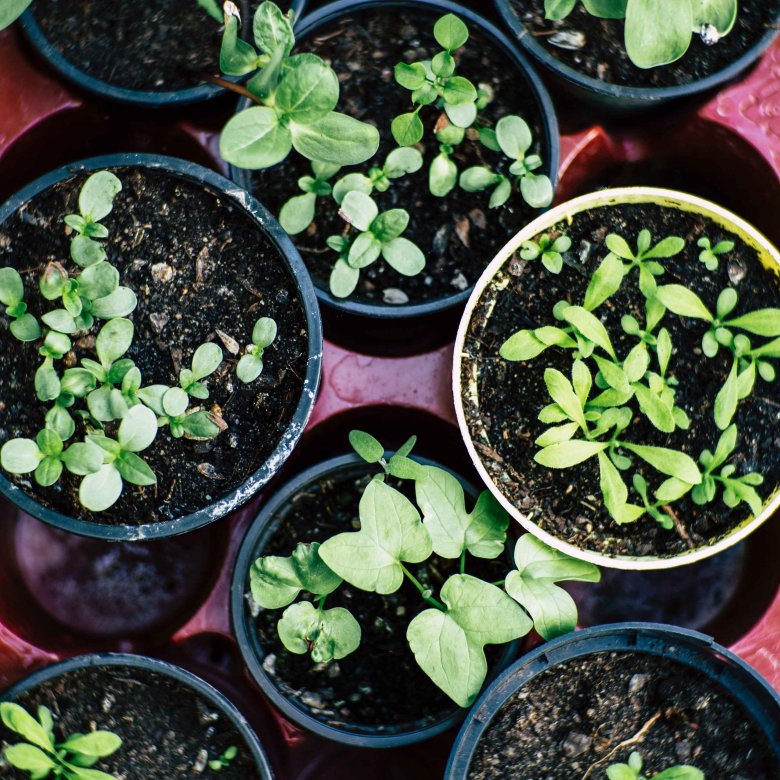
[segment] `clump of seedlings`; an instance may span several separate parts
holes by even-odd
[[[103,759],[115,753],[122,745],[122,739],[112,732],[97,730],[84,734],[74,733],[60,742],[55,741],[53,714],[46,706],[37,707],[37,720],[18,704],[5,702],[0,705],[0,717],[6,727],[22,737],[24,741],[7,747],[2,751],[6,761],[15,768],[28,774],[31,780],[44,780],[49,777],[70,780],[118,780],[115,776],[93,768]]]
[[[403,235],[411,214],[401,207],[383,211],[375,199],[390,188],[396,179],[419,172],[427,163],[428,187],[434,197],[446,197],[457,185],[469,192],[491,191],[490,208],[499,208],[509,201],[516,189],[530,206],[542,209],[552,203],[553,191],[549,177],[535,172],[544,164],[538,154],[527,154],[534,141],[527,123],[519,116],[504,116],[492,127],[479,115],[494,96],[457,72],[457,52],[470,38],[463,20],[450,13],[436,21],[433,34],[441,49],[427,61],[396,64],[394,72],[397,84],[410,91],[413,110],[394,117],[390,130],[397,146],[388,153],[383,164],[338,176],[343,166],[361,164],[375,155],[380,137],[375,127],[333,112],[339,93],[337,75],[313,54],[289,55],[295,41],[289,20],[272,2],[264,2],[254,15],[255,40],[262,54],[237,36],[239,20],[233,3],[225,3],[225,29],[220,66],[226,74],[236,76],[258,71],[246,84],[247,96],[259,105],[238,113],[224,128],[220,147],[223,158],[241,168],[262,169],[285,160],[292,147],[312,161],[312,173],[297,180],[301,193],[290,198],[280,210],[280,223],[291,236],[305,232],[313,224],[320,199],[334,198],[347,225],[342,234],[328,237],[325,244],[338,254],[328,283],[333,296],[346,299],[356,289],[361,269],[382,258],[401,275],[416,276],[425,268],[425,254]],[[495,167],[471,167],[459,173],[453,154],[469,133],[479,138],[486,154],[498,154]],[[425,136],[424,111],[438,117],[433,127],[439,153],[426,162],[418,146]]]
[[[738,15],[738,0],[732,0],[619,0],[582,0],[582,4],[587,12],[601,19],[625,19],[625,47],[630,60],[639,67],[647,69],[672,63],[681,58],[687,52],[694,34],[698,34],[706,45],[713,45],[732,31]],[[544,0],[546,18],[550,20],[565,19],[577,6],[580,0]]]
[[[515,333],[499,349],[502,358],[513,361],[533,360],[551,347],[571,353],[572,362],[570,376],[548,367],[543,375],[551,403],[540,411],[538,420],[550,426],[535,442],[540,448],[534,459],[543,466],[565,470],[597,457],[604,505],[616,523],[631,523],[648,514],[667,530],[674,527],[673,503],[689,493],[696,504],[713,502],[721,489],[723,501],[732,508],[743,502],[758,516],[763,502],[756,489],[764,479],[757,473],[736,474],[738,464],[727,462],[738,441],[738,426],[732,422],[739,403],[753,392],[758,377],[773,383],[776,373],[771,360],[780,358],[780,309],[763,309],[734,316],[739,300],[734,288],[727,288],[719,294],[715,313],[710,312],[698,296],[683,285],[657,283],[665,271],[659,260],[677,255],[686,248],[680,237],[667,237],[654,245],[648,230],[639,233],[636,252],[625,239],[612,233],[604,239],[608,253],[592,276],[581,305],[560,301],[552,309],[554,324]],[[685,452],[632,439],[631,432],[637,420],[644,416],[661,434],[689,428],[691,420],[675,403],[675,380],[672,359],[674,347],[670,330],[660,325],[668,313],[705,322],[707,329],[702,336],[702,352],[711,359],[723,348],[733,353],[732,369],[714,401],[713,451],[704,450],[697,461]],[[635,344],[621,356],[596,312],[633,274],[638,269],[637,284],[646,301],[646,320],[643,327],[628,313],[621,320],[622,330]],[[636,458],[664,477],[662,483],[650,487],[645,476],[636,472]],[[641,503],[631,502],[623,473],[632,473],[631,483]],[[770,340],[754,346],[750,338],[741,331]]]
[[[215,759],[209,760],[208,767],[213,771],[218,772],[225,768],[229,767],[238,755],[238,748],[235,746],[229,746],[222,754]]]
[[[642,780],[652,777],[643,773],[643,759],[639,752],[634,751],[630,755],[627,763],[619,763],[613,764],[606,769],[606,777],[610,780]],[[704,772],[694,767],[686,765],[677,765],[664,770],[657,774],[651,775],[656,780],[704,780]]]
[[[24,283],[16,269],[0,268],[0,299],[10,320],[9,331],[21,342],[36,343],[42,360],[33,378],[36,400],[49,405],[36,438],[15,438],[5,442],[0,450],[0,466],[12,475],[32,474],[37,485],[47,488],[57,483],[65,470],[81,478],[78,501],[87,509],[100,513],[118,501],[125,483],[143,487],[156,484],[157,478],[146,461],[138,454],[150,447],[161,429],[167,426],[172,437],[201,440],[212,439],[227,427],[217,410],[205,408],[197,403],[209,399],[208,386],[203,382],[223,364],[223,350],[211,341],[200,345],[192,353],[191,366],[181,370],[177,387],[160,384],[144,385],[140,369],[128,355],[134,341],[134,323],[128,318],[138,303],[134,291],[120,285],[120,273],[109,261],[102,242],[110,233],[101,220],[110,215],[115,197],[123,185],[112,172],[100,171],[88,177],[78,196],[79,214],[65,215],[64,222],[74,231],[69,254],[77,267],[69,271],[62,262],[48,262],[39,279],[40,303],[50,302],[56,307],[40,315],[40,321],[26,309]],[[254,326],[253,343],[239,362],[239,379],[252,382],[262,373],[262,353],[276,337],[276,323],[264,317]],[[91,344],[85,337],[101,321],[92,346],[74,348],[73,339]],[[77,430],[84,438],[75,441]]]
[[[417,590],[427,607],[413,617],[405,634],[416,661],[433,682],[460,706],[469,706],[477,697],[488,671],[484,645],[506,643],[526,635],[534,627],[546,640],[575,629],[577,618],[576,606],[569,594],[555,583],[566,580],[597,582],[601,575],[596,567],[553,550],[528,533],[520,538],[514,549],[514,567],[501,582],[487,582],[467,572],[471,558],[496,559],[505,552],[509,517],[488,491],[482,493],[469,513],[463,487],[456,477],[441,468],[421,464],[409,456],[417,438],[413,437],[387,460],[383,446],[371,435],[353,430],[349,441],[365,462],[381,468],[363,491],[359,505],[360,529],[336,535],[321,543],[300,543],[289,557],[267,556],[257,559],[250,571],[251,598],[263,609],[285,609],[277,625],[282,644],[292,653],[309,654],[314,664],[326,664],[352,654],[361,643],[361,628],[354,616],[344,607],[325,608],[328,598],[344,581],[361,590],[384,594],[394,593],[408,580]],[[408,565],[427,562],[433,555],[459,561],[459,573],[449,577],[438,594],[421,584]],[[390,478],[408,483],[414,488],[415,503],[388,482]]]

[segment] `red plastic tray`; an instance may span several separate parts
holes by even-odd
[[[272,484],[232,517],[189,536],[152,546],[148,561],[131,545],[118,546],[70,537],[43,526],[0,500],[0,689],[40,666],[76,653],[105,650],[138,651],[167,658],[195,670],[227,693],[256,727],[280,780],[347,778],[359,776],[380,780],[440,777],[454,734],[443,735],[431,744],[384,752],[347,749],[306,734],[274,711],[244,673],[229,623],[228,592],[233,559],[242,536]],[[668,120],[629,130],[568,124],[564,110],[559,201],[605,185],[639,183],[675,186],[709,197],[740,213],[780,243],[780,45],[779,41],[745,78],[702,105]],[[0,33],[0,200],[55,166],[103,152],[142,151],[175,154],[226,172],[216,153],[217,131],[233,107],[228,100],[175,115],[142,113],[98,105],[57,82],[11,30]],[[393,429],[421,433],[430,450],[458,448],[450,385],[452,345],[406,358],[371,357],[325,342],[321,391],[295,461],[321,456],[337,440],[336,451],[343,451],[349,427],[382,419]],[[780,532],[772,521],[743,545],[734,585],[707,627],[780,689]],[[117,628],[100,636],[99,616],[116,607],[109,584],[94,596],[94,615],[73,594],[75,576],[63,562],[81,561],[84,578],[119,565],[116,560],[167,593],[153,608],[120,619]],[[199,575],[164,583],[165,559],[177,554],[197,562]]]

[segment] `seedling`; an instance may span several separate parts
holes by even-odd
[[[208,763],[208,767],[212,770],[217,772],[225,768],[229,767],[238,754],[238,748],[235,746],[230,746],[216,759],[210,760]]]
[[[0,301],[5,307],[5,314],[11,318],[9,329],[16,339],[23,342],[35,341],[41,337],[42,333],[41,327],[35,317],[27,311],[27,306],[24,301],[25,294],[23,280],[16,270],[9,268],[0,268]]]
[[[408,147],[399,147],[392,150],[387,156],[382,166],[372,166],[366,175],[359,173],[350,173],[338,180],[333,189],[333,197],[337,204],[341,205],[346,195],[352,191],[358,191],[370,196],[375,191],[382,193],[387,191],[392,186],[392,181],[420,170],[423,165],[423,156],[416,148]]]
[[[275,341],[277,334],[277,324],[272,318],[264,317],[257,320],[252,332],[252,343],[247,345],[246,352],[239,361],[236,370],[236,374],[239,380],[247,384],[256,380],[263,371],[263,355],[266,349]]]
[[[335,73],[321,58],[309,53],[290,56],[295,43],[292,10],[287,16],[272,2],[261,3],[254,14],[253,31],[256,48],[239,37],[240,16],[235,3],[227,1],[224,5],[225,28],[220,57],[220,69],[228,76],[242,76],[253,73],[243,89],[228,81],[220,81],[225,87],[245,93],[256,105],[239,112],[227,122],[220,139],[220,155],[228,162],[241,168],[263,169],[282,162],[293,149],[309,160],[340,166],[362,163],[374,155],[379,145],[379,134],[375,127],[335,111],[339,96],[339,82]]]
[[[403,209],[391,209],[381,214],[374,200],[362,192],[351,191],[343,198],[340,215],[360,233],[352,240],[342,235],[329,237],[327,241],[329,247],[337,251],[339,255],[330,277],[330,289],[333,295],[340,298],[348,297],[357,285],[361,269],[373,263],[381,256],[399,273],[406,276],[413,276],[421,272],[425,265],[425,256],[415,243],[401,236],[409,224],[409,213]]]
[[[179,380],[181,389],[189,396],[203,400],[209,397],[208,387],[200,381],[215,372],[221,364],[223,359],[223,353],[220,347],[211,341],[198,346],[193,356],[191,369],[181,369]]]
[[[308,228],[314,220],[317,198],[331,195],[334,190],[328,181],[341,170],[341,166],[328,163],[315,162],[311,164],[313,176],[305,176],[298,179],[298,187],[304,194],[292,198],[283,205],[279,215],[280,224],[288,234],[293,235],[299,234]]]
[[[698,240],[697,244],[702,250],[699,256],[700,261],[704,264],[709,271],[716,271],[719,266],[719,259],[720,255],[726,254],[734,249],[734,242],[725,240],[718,242],[714,247],[708,237],[703,237]]]
[[[498,173],[485,166],[476,166],[469,168],[462,173],[460,179],[460,187],[470,193],[492,189],[489,205],[491,209],[503,206],[510,198],[514,188],[518,187],[526,203],[535,208],[543,208],[549,206],[553,198],[553,186],[548,176],[533,173],[543,165],[541,157],[537,154],[527,154],[533,143],[531,131],[524,119],[518,116],[510,115],[500,119],[496,125],[495,136],[482,134],[481,138],[488,147],[501,152],[512,161],[508,170],[509,176]]]
[[[570,596],[555,583],[562,580],[599,581],[598,568],[554,551],[527,533],[517,543],[514,553],[515,566],[501,583],[493,584],[466,573],[470,557],[494,559],[503,554],[507,541],[508,515],[487,490],[482,493],[469,513],[462,484],[446,470],[421,464],[409,455],[416,441],[414,436],[388,460],[382,445],[371,435],[354,430],[349,436],[353,447],[368,464],[378,464],[382,470],[366,486],[359,504],[360,530],[338,534],[322,543],[299,544],[290,557],[267,556],[257,560],[249,573],[252,598],[264,609],[286,608],[278,624],[279,639],[291,653],[310,654],[313,663],[327,663],[347,656],[360,646],[361,626],[345,607],[324,608],[327,600],[345,581],[356,588],[384,595],[394,593],[408,580],[430,607],[416,615],[408,626],[407,637],[411,650],[423,671],[460,706],[469,706],[477,696],[487,673],[484,645],[506,643],[525,635],[533,626],[546,640],[574,629],[577,620],[576,607]],[[432,555],[459,561],[458,573],[451,575],[437,595],[419,581],[412,565],[425,563]],[[386,481],[390,476],[414,483],[415,503]]]
[[[625,45],[628,56],[636,66],[645,69],[669,64],[683,57],[689,48],[693,34],[699,34],[706,45],[713,45],[732,30],[737,18],[738,10],[738,0],[699,0],[695,2],[680,2],[676,0],[661,3],[656,0],[581,0],[585,9],[594,16],[611,19],[625,19]],[[578,0],[545,0],[546,18],[552,20],[564,19],[577,7]]]
[[[549,234],[545,234],[540,237],[538,242],[531,240],[523,242],[520,251],[521,258],[525,260],[533,260],[541,257],[541,262],[551,273],[559,274],[563,267],[563,254],[571,248],[571,239],[565,235],[560,235],[553,239]]]
[[[53,715],[46,706],[38,706],[36,719],[18,704],[5,702],[0,704],[0,716],[5,726],[21,736],[25,741],[5,748],[2,753],[11,766],[29,775],[30,780],[44,780],[51,777],[69,780],[119,780],[116,776],[93,768],[101,760],[115,753],[122,745],[122,739],[113,732],[98,730],[84,734],[74,733],[61,742],[55,741]]]
[[[619,763],[613,764],[606,769],[606,777],[610,780],[644,780],[652,776],[643,773],[643,760],[639,752],[631,752],[627,763]],[[677,765],[652,775],[653,780],[704,780],[705,776],[701,770],[688,765]]]

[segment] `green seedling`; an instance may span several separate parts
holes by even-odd
[[[613,764],[606,769],[606,776],[608,780],[644,780],[651,777],[655,780],[704,780],[705,776],[701,770],[687,765],[674,766],[652,775],[643,774],[643,760],[640,753],[635,751],[630,754],[627,763],[619,763]]]
[[[716,397],[714,408],[715,423],[723,431],[732,423],[739,401],[751,396],[758,375],[766,382],[773,382],[776,377],[775,367],[768,361],[780,358],[780,309],[772,308],[758,310],[736,317],[731,316],[738,303],[738,295],[733,288],[725,288],[718,297],[714,315],[695,293],[683,286],[675,284],[658,287],[657,299],[664,307],[678,316],[703,320],[710,326],[702,338],[702,349],[705,355],[713,359],[722,347],[729,349],[733,356],[732,366],[727,379]],[[751,339],[743,333],[734,334],[734,330],[742,330],[756,336],[773,339],[757,347],[753,346]]]
[[[247,345],[246,352],[237,363],[236,374],[239,380],[247,384],[256,380],[263,371],[263,355],[265,351],[275,340],[277,336],[277,324],[272,318],[264,317],[257,320],[252,332],[252,343]]]
[[[719,259],[720,255],[726,254],[734,249],[735,245],[733,241],[724,240],[719,242],[713,247],[708,237],[703,237],[698,240],[697,244],[702,250],[699,255],[699,259],[709,271],[716,271],[719,266]]]
[[[208,399],[209,395],[208,388],[201,381],[215,372],[221,364],[223,359],[222,349],[216,344],[212,342],[208,342],[199,346],[193,355],[191,368],[185,368],[180,371],[179,380],[180,387],[189,396],[203,400]]]
[[[51,777],[67,780],[119,780],[116,776],[93,768],[103,759],[115,753],[122,745],[122,738],[109,731],[95,730],[84,734],[74,733],[61,742],[55,740],[53,715],[46,706],[38,706],[37,719],[16,703],[0,702],[0,716],[5,726],[22,737],[25,741],[6,747],[3,751],[4,758],[11,766],[28,775],[31,780],[44,780]]]
[[[353,430],[349,442],[366,462],[382,468],[366,486],[359,504],[360,529],[335,535],[322,543],[299,544],[290,557],[268,556],[256,560],[249,574],[252,599],[264,609],[285,609],[278,625],[279,638],[290,652],[310,655],[314,663],[327,663],[353,653],[360,645],[361,631],[357,620],[343,607],[324,608],[327,600],[345,581],[355,588],[387,596],[409,582],[429,607],[412,618],[407,630],[408,644],[422,670],[460,706],[470,706],[478,694],[488,671],[483,645],[505,643],[525,635],[534,626],[545,639],[573,630],[577,619],[576,607],[570,596],[555,583],[564,580],[599,581],[599,569],[550,549],[527,533],[516,543],[513,568],[502,583],[489,583],[467,573],[469,558],[495,559],[503,554],[507,541],[508,515],[488,491],[483,492],[469,512],[462,484],[449,471],[421,464],[410,456],[416,440],[414,436],[388,459],[383,446],[370,434]],[[438,594],[419,580],[413,568],[434,556],[460,561],[457,574],[450,575]],[[387,483],[389,477],[413,482],[415,502]]]
[[[115,196],[122,190],[121,181],[110,171],[99,171],[89,176],[80,192],[78,201],[79,213],[67,215],[63,220],[76,234],[71,243],[70,249],[71,259],[83,269],[106,260],[106,249],[95,239],[103,239],[109,236],[108,230],[100,221],[111,213]]]
[[[42,335],[42,330],[36,318],[27,311],[27,306],[24,300],[25,293],[23,281],[18,272],[14,269],[7,267],[0,269],[0,301],[5,307],[5,314],[12,319],[8,329],[16,339],[23,342],[37,341]]]
[[[315,215],[318,197],[326,197],[332,194],[333,188],[329,181],[334,176],[341,170],[341,166],[329,163],[324,163],[313,161],[311,165],[313,176],[305,176],[298,179],[298,187],[304,194],[292,197],[283,206],[279,215],[279,222],[286,232],[291,235],[296,235],[306,230],[313,222]]]
[[[518,188],[525,202],[535,208],[546,208],[553,200],[553,188],[549,176],[533,173],[543,165],[541,157],[537,154],[526,154],[533,144],[533,138],[527,122],[519,116],[511,115],[502,118],[498,121],[495,131],[495,146],[508,158],[512,161],[508,170],[508,176],[494,171],[486,166],[475,166],[467,169],[460,175],[460,187],[468,192],[476,192],[492,189],[489,205],[491,209],[503,206],[510,198],[514,188]],[[493,148],[493,137],[482,133],[483,144],[490,137],[489,148]]]
[[[625,49],[631,61],[639,67],[645,69],[667,65],[683,57],[690,47],[693,34],[699,34],[706,45],[713,45],[733,29],[738,13],[738,0],[582,0],[583,7],[593,16],[610,19],[625,19]],[[546,18],[552,20],[562,19],[569,15],[578,4],[578,0],[545,0]]]
[[[335,111],[339,96],[339,83],[336,73],[320,58],[310,53],[290,55],[295,43],[292,12],[286,15],[272,2],[261,2],[255,13],[253,23],[254,46],[238,36],[240,18],[234,2],[224,4],[225,27],[220,58],[221,71],[230,76],[253,74],[246,84],[245,93],[257,104],[238,113],[227,122],[220,139],[220,153],[224,160],[241,168],[263,169],[282,162],[293,149],[309,160],[340,166],[362,163],[374,155],[379,145],[379,134],[375,127]],[[229,81],[219,82],[228,88],[243,90]]]
[[[340,298],[348,297],[356,288],[361,270],[374,262],[381,256],[397,272],[406,276],[414,276],[422,271],[425,265],[425,256],[416,244],[402,236],[409,223],[409,213],[403,209],[392,209],[380,214],[376,202],[363,192],[351,191],[342,200],[340,215],[359,232],[353,240],[343,235],[329,237],[327,241],[329,247],[340,254],[330,277],[330,289],[333,295]]]
[[[216,759],[210,760],[208,763],[208,767],[213,771],[219,772],[224,768],[228,768],[238,755],[238,748],[235,746],[230,746]]]
[[[563,267],[563,254],[571,248],[571,239],[565,235],[560,235],[553,239],[549,234],[545,234],[540,237],[538,242],[531,240],[523,242],[520,251],[521,258],[525,260],[534,260],[540,257],[542,263],[551,273],[559,274]]]
[[[372,166],[369,170],[367,175],[360,173],[350,173],[341,178],[333,187],[333,197],[337,204],[341,205],[348,192],[356,191],[369,195],[376,191],[382,193],[387,191],[392,186],[392,181],[422,169],[423,161],[422,155],[416,148],[408,147],[398,147],[388,154],[382,166]]]

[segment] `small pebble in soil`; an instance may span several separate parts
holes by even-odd
[[[578,50],[583,48],[587,42],[585,34],[579,31],[559,31],[550,36],[548,40],[550,44],[562,49],[571,50]]]
[[[397,288],[386,288],[383,292],[383,301],[388,304],[399,305],[403,305],[409,303],[409,297],[405,292]]]

